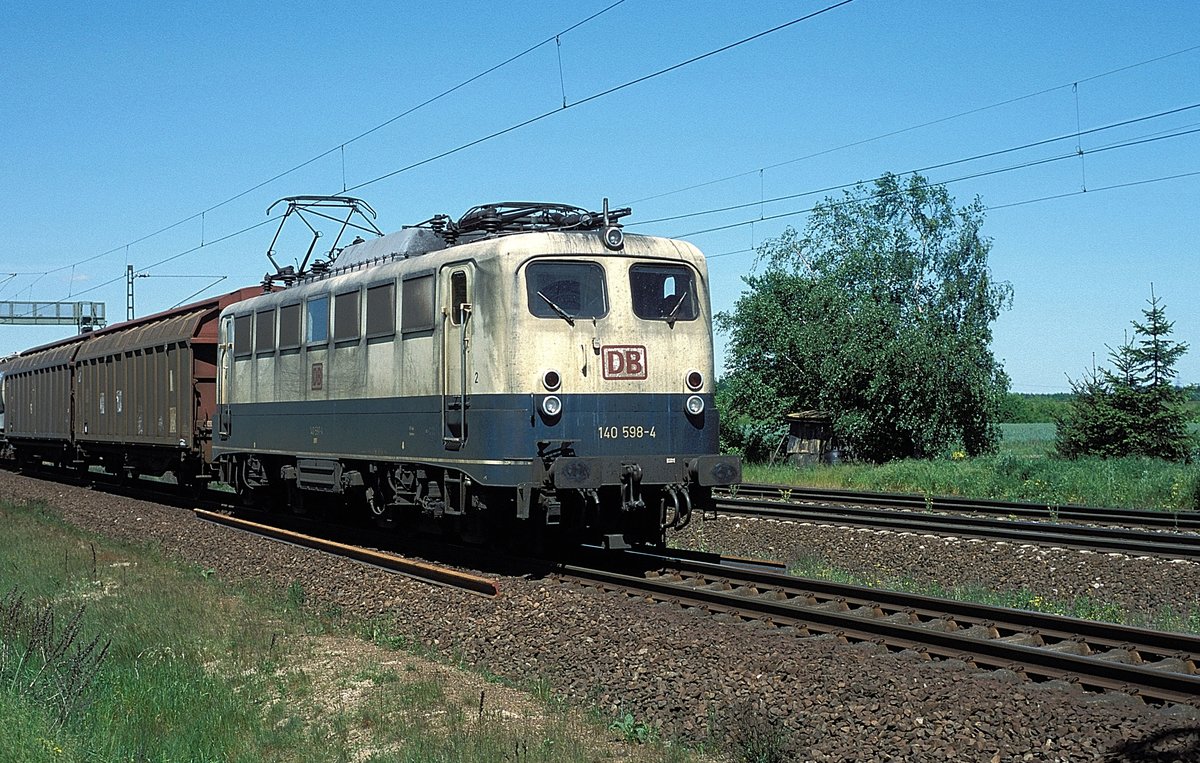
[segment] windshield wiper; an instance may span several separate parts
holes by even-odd
[[[675,317],[680,308],[689,295],[689,293],[686,289],[675,305],[667,315],[666,318],[668,324],[672,329],[675,322]]]
[[[551,309],[572,326],[575,326],[575,321],[574,316],[571,315],[540,291],[536,294],[548,304]]]

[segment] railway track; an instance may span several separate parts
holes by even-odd
[[[926,510],[925,498],[908,495],[911,500],[920,499],[921,510],[915,510],[915,503],[901,504],[899,509],[890,503],[888,494],[859,494],[840,491],[815,491],[774,486],[749,486],[759,497],[747,497],[747,486],[740,486],[736,496],[725,494],[717,496],[717,510],[726,514],[772,517],[799,521],[957,536],[1005,540],[1010,542],[1071,547],[1097,551],[1159,556],[1181,559],[1200,559],[1200,533],[1182,531],[1198,529],[1192,512],[1179,516],[1180,527],[1159,525],[1157,530],[1077,524],[1060,521],[1034,521],[940,512],[951,511],[948,504],[932,503],[933,511]],[[966,507],[976,503],[956,500],[955,505]],[[1139,517],[1153,512],[1136,512]]]
[[[843,505],[877,506],[896,509],[944,513],[965,513],[1034,521],[1116,525],[1133,528],[1144,528],[1186,532],[1200,532],[1200,511],[1168,511],[1046,504],[985,499],[971,499],[954,496],[927,496],[910,493],[888,493],[766,484],[741,484],[734,493],[727,489],[718,489],[713,492],[721,499],[740,498]]]
[[[452,587],[487,596],[499,595],[498,585],[495,580],[365,547],[298,532],[275,525],[255,522],[221,513],[200,509],[192,509],[198,518],[289,543],[315,549],[398,573],[411,578],[438,585]]]
[[[679,550],[664,556],[638,552],[579,554],[585,564],[559,564],[551,568],[560,577],[609,590],[693,608],[735,621],[757,620],[807,636],[828,635],[849,642],[872,642],[893,650],[916,650],[930,657],[961,660],[981,668],[1010,670],[1035,680],[1064,680],[1090,690],[1116,691],[1137,695],[1150,702],[1196,702],[1200,689],[1196,663],[1200,653],[1200,637],[1151,630],[788,576],[780,563]],[[494,580],[356,545],[300,533],[290,529],[193,508],[199,517],[299,545],[320,549],[436,584],[454,586],[490,597],[499,593]]]
[[[1137,695],[1150,702],[1195,702],[1200,695],[1200,677],[1196,671],[1196,659],[1200,654],[1200,637],[1157,631],[795,577],[752,564],[710,563],[684,555],[659,557],[626,552],[621,565],[563,565],[558,573],[563,579],[612,591],[693,608],[736,621],[760,620],[807,636],[828,634],[849,642],[874,642],[894,651],[915,649],[931,657],[958,659],[981,668],[1011,670],[1032,679],[1068,681],[1089,690],[1116,691]]]

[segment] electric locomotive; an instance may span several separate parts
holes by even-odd
[[[222,477],[251,500],[294,507],[342,501],[365,504],[383,527],[415,515],[443,520],[471,539],[502,532],[545,535],[614,548],[664,542],[665,533],[711,507],[711,487],[740,482],[740,460],[719,454],[707,269],[702,254],[688,242],[624,233],[618,222],[629,210],[607,210],[599,213],[559,204],[505,203],[474,208],[456,221],[441,215],[411,228],[373,238],[330,250],[330,261],[280,270],[266,280],[268,293],[231,304],[221,312],[216,409],[212,454]],[[341,204],[348,210],[342,229],[367,206],[346,197],[288,198],[289,214]]]

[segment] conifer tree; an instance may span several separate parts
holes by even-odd
[[[1176,372],[1174,365],[1188,348],[1187,344],[1168,339],[1174,324],[1166,319],[1165,309],[1152,288],[1148,309],[1143,310],[1144,322],[1132,321],[1136,338],[1109,352],[1112,369],[1094,369],[1081,380],[1071,382],[1075,397],[1066,413],[1058,418],[1057,453],[1066,457],[1093,455],[1108,457],[1139,455],[1178,461],[1189,461],[1196,443],[1187,431],[1186,391],[1173,385]]]

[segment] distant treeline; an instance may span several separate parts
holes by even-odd
[[[1046,423],[1056,421],[1056,415],[1062,415],[1072,398],[1072,393],[1031,394],[1009,392],[1002,404],[999,420],[1002,423]],[[1193,421],[1200,420],[1200,387],[1192,387],[1189,391],[1188,407]]]

